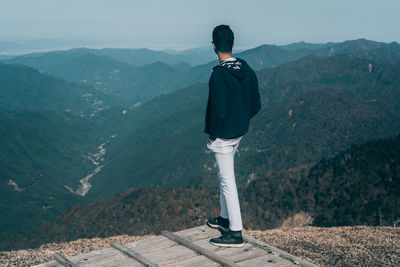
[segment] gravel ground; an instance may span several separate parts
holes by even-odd
[[[400,266],[400,228],[359,226],[353,227],[338,227],[324,228],[307,226],[287,229],[274,229],[265,231],[251,230],[244,231],[245,233],[278,248],[321,266]],[[81,239],[65,243],[51,243],[43,245],[36,249],[0,252],[0,266],[24,266],[42,263],[53,260],[53,254],[57,252],[67,256],[77,255],[104,248],[109,247],[108,242],[115,241],[122,243],[127,243],[139,240],[154,237],[152,236],[134,236],[123,235],[107,238],[103,238]]]
[[[400,266],[400,228],[386,227],[355,226],[353,227],[335,227],[325,228],[308,226],[288,229],[276,229],[265,231],[247,231],[247,234],[290,253],[321,266]]]

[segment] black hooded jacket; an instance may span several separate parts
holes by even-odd
[[[237,58],[233,61],[223,61],[214,67],[209,82],[209,94],[206,112],[204,132],[210,135],[210,139],[220,138],[231,139],[243,135],[248,131],[250,120],[261,109],[260,97],[258,89],[258,82],[254,71],[243,59]]]

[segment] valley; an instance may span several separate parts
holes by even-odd
[[[102,143],[98,148],[98,152],[93,153],[89,153],[87,157],[93,164],[94,166],[94,170],[92,171],[87,175],[83,178],[79,180],[80,184],[78,188],[74,190],[70,187],[67,185],[63,185],[72,193],[73,193],[77,194],[81,196],[85,196],[88,192],[91,186],[89,179],[95,175],[95,174],[99,173],[104,166],[105,162],[104,161],[104,157],[106,153],[106,149],[105,146],[108,142],[106,143]],[[113,138],[116,136],[114,135],[113,135],[109,138]]]

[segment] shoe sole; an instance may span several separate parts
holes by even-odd
[[[229,231],[229,228],[225,228],[219,225],[215,225],[210,223],[207,221],[206,225],[207,223],[207,227],[208,226],[211,228],[219,230],[225,232]]]
[[[219,243],[215,243],[211,241],[208,242],[211,243],[213,245],[221,247],[229,247],[240,248],[244,246],[244,243],[238,244],[227,244]]]

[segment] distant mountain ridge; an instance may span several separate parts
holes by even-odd
[[[64,79],[82,84],[90,85],[103,92],[118,98],[121,105],[132,105],[138,102],[145,102],[161,94],[171,92],[175,87],[176,77],[180,75],[181,71],[174,67],[160,61],[155,62],[144,66],[136,67],[130,65],[113,59],[109,57],[87,53],[70,61],[50,66],[46,69],[49,73]]]
[[[59,64],[65,61],[67,61],[85,54],[90,53],[100,56],[106,56],[133,66],[141,66],[154,63],[158,60],[170,65],[176,64],[182,61],[193,66],[194,65],[203,64],[210,61],[213,55],[206,51],[200,50],[189,50],[182,52],[172,54],[170,53],[143,48],[107,48],[97,49],[81,47],[79,48],[74,48],[67,50],[63,50],[47,52],[39,52],[26,54],[12,58],[9,62],[14,63],[27,64],[33,67],[40,68],[44,68],[47,66],[54,64]]]
[[[161,94],[165,94],[188,85],[192,84],[192,80],[185,77],[194,77],[190,71],[192,67],[180,61],[177,66],[172,66],[160,61],[137,67],[128,64],[103,55],[97,55],[90,52],[77,56],[73,56],[72,59],[55,60],[55,64],[43,64],[39,65],[28,61],[24,63],[33,67],[37,66],[40,67],[40,71],[59,78],[81,84],[85,86],[89,85],[102,92],[118,99],[120,105],[130,106],[139,102],[143,103]],[[14,61],[21,63],[24,59]],[[194,82],[198,81],[195,77]]]
[[[121,104],[128,106],[146,102],[159,95],[169,93],[188,86],[198,82],[206,82],[213,66],[217,63],[216,56],[214,56],[215,60],[192,67],[193,61],[183,59],[181,55],[192,54],[199,57],[206,51],[194,49],[173,54],[145,49],[96,49],[78,48],[65,51],[57,51],[45,53],[23,55],[3,62],[25,64],[66,80],[86,85],[90,85],[104,93],[118,97]],[[234,54],[236,56],[245,59],[254,69],[259,70],[266,68],[275,67],[313,55],[326,57],[345,54],[356,57],[368,59],[381,64],[394,64],[400,61],[400,45],[395,42],[389,44],[360,39],[338,43],[317,44],[295,43],[287,46],[265,45]],[[141,64],[134,64],[135,60]]]
[[[319,43],[309,43],[302,41],[301,42],[289,43],[291,44],[284,45],[280,45],[280,47],[286,50],[291,51],[302,49],[313,50],[321,49],[321,48],[334,46],[338,44],[338,42]]]
[[[116,105],[116,99],[101,92],[89,86],[83,86],[44,74],[37,70],[23,65],[13,64],[0,64],[0,110],[48,110],[69,111],[82,116],[89,116],[100,110]]]
[[[400,61],[400,44],[393,42],[389,44],[381,42],[377,42],[364,39],[359,39],[342,42],[343,43],[330,43],[318,45],[294,44],[291,46],[286,46],[264,45],[240,53],[237,55],[248,60],[250,65],[254,68],[258,70],[269,67],[276,67],[285,63],[293,61],[312,55],[326,57],[345,54],[356,57],[368,59],[383,64],[394,64]],[[290,47],[299,47],[295,50],[291,49]]]
[[[356,40],[350,41],[345,41],[335,46],[330,47],[326,47],[315,51],[314,55],[321,56],[331,56],[343,54],[346,54],[351,56],[363,58],[375,61],[375,62],[383,64],[394,64],[400,62],[400,44],[396,42],[389,43],[377,42],[364,39],[360,39]]]

